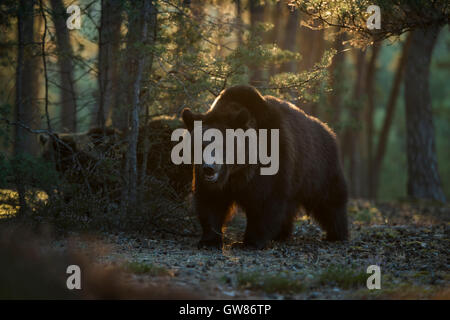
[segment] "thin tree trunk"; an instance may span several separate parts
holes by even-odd
[[[149,28],[156,28],[156,21],[152,18],[156,16],[156,8],[151,0],[142,0],[134,2],[135,9],[131,18],[130,24],[135,26],[128,31],[131,32],[138,31],[133,36],[136,40],[127,44],[131,46],[129,52],[130,64],[132,87],[130,118],[130,130],[128,133],[128,145],[127,158],[129,174],[128,174],[129,180],[126,187],[128,192],[124,193],[125,197],[125,201],[128,211],[137,209],[137,147],[139,131],[140,92],[142,75],[144,70],[146,55],[141,52],[144,49],[135,47],[136,42],[146,43],[149,38],[148,33]],[[149,22],[153,24],[150,27]]]
[[[142,129],[139,129],[138,150],[141,150],[142,154],[142,158],[141,167],[139,171],[139,184],[140,188],[143,188],[146,181],[147,175],[147,165],[149,153],[150,145],[150,129],[148,125],[150,117],[148,104],[149,106],[152,101],[144,101],[140,103],[145,105],[144,119],[143,123],[145,124]],[[158,26],[157,23],[157,12],[156,8],[151,11],[147,35],[146,44],[150,46],[154,45],[156,41],[157,31]],[[146,58],[144,63],[144,67],[143,76],[146,79],[150,78],[153,68],[153,61],[154,55],[152,50],[151,52],[146,54]],[[151,95],[152,88],[150,86],[148,95],[152,100],[152,93]],[[142,197],[138,197],[138,201],[141,201],[144,196],[144,193],[141,193]],[[140,136],[142,133],[142,137]]]
[[[334,57],[329,69],[330,79],[329,83],[332,91],[328,96],[328,98],[330,109],[328,112],[327,120],[331,125],[334,129],[340,120],[342,99],[343,92],[342,85],[340,80],[342,77],[344,67],[343,63],[345,59],[345,54],[343,51],[344,47],[343,42],[345,38],[344,34],[340,34],[334,39],[333,47],[336,51],[336,55]]]
[[[274,4],[272,4],[271,9],[271,19],[273,24],[273,28],[269,34],[267,42],[270,44],[274,45],[280,42],[280,37],[281,23],[283,20],[283,7],[281,2],[277,2]],[[276,65],[272,64],[270,67],[269,72],[269,76],[274,76],[277,72],[278,74],[278,69]]]
[[[170,72],[174,74],[176,82],[173,90],[171,94],[172,106],[172,112],[175,114],[181,111],[186,105],[187,99],[191,99],[187,95],[193,94],[186,92],[185,82],[196,83],[196,77],[190,73],[189,69],[191,68],[192,62],[199,59],[198,55],[201,49],[201,39],[200,30],[202,22],[204,18],[202,3],[198,1],[191,5],[191,1],[184,0],[182,4],[183,9],[178,11],[176,18],[177,30],[174,39],[176,46],[174,52],[175,60]],[[187,10],[187,16],[182,10]]]
[[[367,150],[366,154],[367,162],[367,167],[368,193],[369,197],[372,198],[374,197],[373,183],[372,165],[373,153],[373,127],[374,125],[373,116],[375,108],[375,96],[374,92],[376,68],[376,64],[381,47],[380,44],[374,44],[372,47],[370,60],[367,68],[366,79],[367,105],[368,103],[365,115],[366,129],[366,136]]]
[[[237,26],[236,31],[237,32],[236,34],[238,42],[238,46],[240,47],[242,45],[243,41],[242,35],[243,29],[242,10],[242,5],[241,0],[235,0],[236,16],[236,22]]]
[[[300,49],[302,53],[302,59],[299,63],[299,70],[303,71],[312,68],[322,57],[325,48],[324,33],[324,29],[314,30],[304,26],[300,26]]]
[[[122,22],[122,0],[102,0],[101,19],[99,34],[99,43],[98,66],[99,73],[98,78],[99,87],[98,108],[96,115],[93,118],[93,124],[103,129],[111,116],[112,108],[117,107],[117,102],[119,86],[119,61],[120,33]]]
[[[17,29],[18,31],[18,43],[16,75],[15,121],[23,124],[31,128],[36,126],[38,114],[38,109],[36,99],[37,87],[36,70],[37,58],[34,52],[36,48],[34,42],[34,9],[35,1],[29,0],[21,0],[19,5]],[[16,155],[26,153],[32,155],[37,153],[35,140],[33,135],[20,126],[15,126],[15,144],[14,149]]]
[[[351,114],[354,125],[350,130],[348,136],[349,141],[348,142],[350,147],[349,162],[350,192],[353,197],[360,197],[364,195],[364,183],[363,179],[364,175],[364,170],[361,152],[363,148],[362,143],[362,129],[359,125],[361,122],[361,114],[362,96],[364,89],[364,82],[367,64],[365,62],[365,52],[358,50],[357,55],[356,69],[357,73],[355,83],[353,95],[355,103],[352,109]]]
[[[297,31],[299,28],[299,10],[295,9],[293,10],[289,10],[287,23],[285,29],[283,42],[282,49],[291,51],[296,53],[297,49]],[[290,72],[295,73],[297,70],[296,61],[289,61],[282,66],[281,69],[282,72]],[[286,9],[288,8],[283,8]]]
[[[300,28],[299,23],[300,15],[299,10],[295,9],[289,9],[292,8],[286,5],[281,9],[288,11],[287,23],[284,29],[284,36],[281,47],[284,50],[288,50],[292,52],[298,52],[297,41],[297,30]],[[281,65],[280,71],[283,72],[296,73],[298,65],[296,60],[291,60]],[[292,88],[289,92],[291,102],[297,105],[299,101],[298,90]]]
[[[394,117],[396,108],[398,95],[399,95],[406,61],[406,57],[411,41],[411,34],[409,34],[403,46],[402,52],[396,69],[392,87],[390,93],[383,123],[374,157],[373,157],[371,174],[372,176],[371,180],[372,184],[371,189],[373,193],[373,198],[377,198],[380,175],[380,172],[385,154],[390,131]]]
[[[62,129],[69,132],[77,132],[77,113],[76,94],[74,86],[74,69],[72,61],[73,52],[70,41],[69,31],[66,25],[67,16],[65,7],[62,0],[51,0],[52,12],[52,16],[55,27],[60,80],[60,94],[61,116]]]
[[[259,23],[263,22],[264,16],[264,7],[259,0],[249,0],[250,13],[251,35],[252,38],[255,39],[260,38],[258,39],[262,40],[262,35],[257,30]],[[249,65],[251,71],[250,78],[250,84],[257,86],[260,86],[263,80],[263,73],[261,67],[257,65]]]
[[[18,20],[17,24],[18,42],[16,75],[15,120],[16,123],[20,123],[31,128],[35,125],[36,93],[36,74],[34,66],[35,58],[33,53],[34,47],[34,1],[22,0],[19,5],[17,16]],[[27,211],[27,205],[25,196],[26,192],[24,178],[22,174],[23,166],[21,159],[24,154],[32,155],[36,152],[33,145],[34,137],[27,130],[20,125],[15,125],[15,139],[14,150],[15,160],[13,165],[18,167],[15,170],[15,184],[17,189],[20,209],[17,216],[24,216]]]
[[[116,107],[112,111],[112,123],[114,127],[118,128],[127,134],[129,129],[130,112],[133,101],[134,90],[133,86],[136,75],[136,68],[135,59],[136,49],[135,47],[136,43],[141,41],[140,34],[142,17],[139,8],[141,8],[143,0],[139,0],[137,1],[133,1],[132,5],[127,9],[128,21],[128,28],[126,38],[126,47],[121,66],[121,90],[118,90],[117,101]]]
[[[446,201],[442,188],[439,174],[436,154],[435,137],[432,115],[431,99],[429,85],[429,79],[430,65],[433,49],[435,45],[441,26],[432,26],[424,29],[417,29],[412,32],[411,47],[408,51],[405,69],[405,102],[406,112],[407,146],[408,174],[407,192],[408,196],[415,198],[432,199],[442,202]]]
[[[319,29],[321,30],[316,30],[314,34],[314,39],[312,43],[313,48],[312,50],[313,54],[310,57],[311,60],[309,64],[312,67],[318,62],[322,59],[325,49],[325,34],[324,29]],[[319,116],[319,112],[318,103],[309,103],[309,111],[311,115],[315,116]]]
[[[300,51],[302,54],[302,58],[298,65],[298,72],[310,70],[316,63],[320,61],[323,55],[325,47],[324,31],[323,29],[315,30],[302,26],[299,33],[300,34],[299,41]],[[304,111],[311,115],[318,116],[318,104],[309,102],[302,105]],[[319,26],[320,22],[317,22],[317,26]]]

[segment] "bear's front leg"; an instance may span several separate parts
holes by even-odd
[[[255,207],[246,209],[247,221],[247,225],[244,237],[244,247],[251,249],[264,249],[271,240],[275,240],[281,232],[286,222],[289,218],[286,214],[286,203],[283,201],[276,201],[272,200],[263,202],[261,207]]]
[[[230,209],[230,202],[214,197],[205,197],[195,196],[195,204],[196,210],[202,229],[202,237],[198,244],[199,249],[206,247],[207,248],[216,248],[221,249],[223,244],[223,236],[222,229],[228,213]]]

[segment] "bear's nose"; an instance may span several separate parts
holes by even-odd
[[[215,174],[215,170],[213,166],[212,165],[204,164],[203,167],[203,171],[206,176],[211,176]]]

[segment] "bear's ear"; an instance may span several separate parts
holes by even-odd
[[[233,120],[233,126],[237,128],[245,128],[250,120],[250,113],[245,109],[241,109],[235,116]]]
[[[189,131],[192,131],[194,124],[195,116],[189,108],[185,108],[182,112],[182,118],[184,123]]]
[[[45,146],[49,139],[49,136],[46,134],[39,134],[38,138],[39,142],[42,146]]]

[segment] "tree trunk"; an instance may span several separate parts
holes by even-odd
[[[142,151],[142,157],[141,168],[138,168],[138,172],[140,181],[138,181],[141,188],[143,187],[147,179],[147,164],[150,148],[150,129],[148,125],[150,118],[150,114],[149,105],[151,105],[153,98],[151,93],[152,89],[148,87],[149,94],[146,96],[141,94],[140,103],[145,106],[145,111],[141,111],[144,115],[144,119],[140,122],[146,124],[143,128],[139,130],[139,135],[143,134],[139,139],[140,146],[137,148]],[[156,8],[151,11],[147,35],[146,43],[151,46],[155,44],[156,40],[158,24],[157,23],[157,11]],[[143,78],[148,80],[151,76],[153,68],[153,61],[154,55],[152,49],[150,52],[146,53],[146,57],[143,69]],[[141,197],[138,197],[138,201],[141,201],[145,195],[141,193]]]
[[[36,101],[36,97],[37,89],[36,68],[38,56],[33,52],[37,49],[34,39],[34,9],[35,1],[27,0],[22,0],[19,5],[17,29],[18,31],[18,43],[16,75],[15,119],[15,121],[20,123],[33,129],[37,124],[38,118],[38,107]],[[37,151],[37,145],[34,136],[25,129],[18,125],[15,125],[15,144],[14,149],[16,155],[26,153],[31,155],[35,155]]]
[[[385,154],[391,126],[394,118],[397,99],[399,94],[406,61],[406,57],[411,41],[411,34],[409,34],[403,46],[402,53],[397,66],[386,109],[386,112],[376,149],[372,162],[371,179],[372,186],[371,187],[373,198],[377,198],[378,189],[380,176],[380,172]]]
[[[343,90],[341,81],[339,81],[343,76],[343,72],[345,56],[345,52],[343,52],[344,47],[343,42],[345,38],[343,34],[339,34],[335,39],[332,47],[336,50],[336,54],[333,58],[333,60],[329,68],[330,79],[329,82],[330,88],[332,88],[332,92],[328,96],[329,109],[326,118],[328,123],[335,129],[340,120]]]
[[[37,62],[34,53],[34,8],[35,2],[28,0],[20,0],[17,16],[18,47],[17,56],[16,79],[15,87],[16,91],[15,102],[15,122],[19,123],[32,129],[36,124],[37,107],[36,102],[36,72],[35,65]],[[24,169],[21,161],[23,154],[34,155],[36,152],[36,146],[34,136],[20,125],[15,125],[15,137],[14,150],[15,160],[13,165],[18,167],[14,170],[15,174],[14,181],[17,189],[19,201],[19,206],[18,217],[24,216],[27,211],[27,205],[25,195],[26,191],[22,173]]]
[[[267,41],[270,44],[274,45],[278,43],[280,43],[280,37],[281,23],[283,20],[283,10],[282,12],[283,7],[281,2],[275,2],[277,3],[271,5],[271,21],[273,24],[273,28],[269,34]],[[274,76],[277,72],[278,74],[278,69],[276,65],[272,64],[269,69],[269,77]]]
[[[373,148],[373,127],[374,125],[373,116],[375,109],[375,93],[374,95],[375,83],[376,65],[381,46],[378,44],[374,44],[372,47],[370,60],[367,68],[366,79],[367,104],[367,108],[365,113],[366,131],[366,138],[367,148],[366,153],[367,163],[366,167],[367,167],[368,195],[370,198],[374,197],[373,184],[372,180],[373,178],[372,170]]]
[[[260,38],[258,39],[262,40],[262,35],[257,30],[259,23],[263,22],[264,16],[264,7],[259,0],[249,0],[250,13],[251,35],[252,38],[255,39]],[[250,65],[250,84],[257,86],[261,86],[263,79],[263,71],[260,66],[256,65]]]
[[[131,36],[136,40],[128,44],[129,46],[130,70],[130,76],[132,88],[130,111],[130,129],[128,133],[128,138],[127,165],[129,172],[124,175],[129,177],[124,194],[126,206],[129,212],[137,209],[137,148],[139,129],[140,95],[141,81],[144,68],[146,64],[145,62],[146,56],[142,51],[144,49],[135,47],[137,42],[148,44],[149,37],[148,36],[149,29],[153,30],[156,26],[156,8],[151,0],[140,0],[133,3],[135,7],[132,13],[129,32],[137,32]]]
[[[238,45],[238,47],[242,46],[243,40],[242,36],[243,32],[242,8],[242,5],[241,0],[235,0],[236,17],[235,20],[237,25],[236,30],[236,34]]]
[[[66,21],[68,16],[62,0],[51,0],[52,12],[52,16],[56,33],[57,50],[60,79],[60,85],[59,89],[60,93],[61,121],[63,130],[70,132],[77,132],[77,117],[76,94],[74,86],[74,70],[72,62],[73,53],[70,41],[69,31],[66,25]]]
[[[354,197],[361,197],[365,194],[363,178],[365,175],[361,151],[363,150],[362,129],[360,125],[361,121],[362,97],[364,90],[364,82],[366,71],[365,54],[362,50],[358,50],[357,53],[356,72],[357,71],[354,88],[353,96],[355,104],[352,106],[351,115],[354,125],[349,130],[347,135],[349,147],[349,168],[350,194]]]
[[[325,48],[324,29],[314,30],[304,26],[300,26],[300,50],[302,54],[302,59],[299,63],[299,70],[303,71],[312,68],[314,64],[320,61],[322,57]],[[316,22],[316,27],[319,27],[320,22]]]
[[[121,65],[122,72],[121,73],[121,90],[118,90],[117,101],[116,107],[112,111],[112,125],[127,134],[129,129],[130,111],[132,108],[134,90],[133,86],[136,75],[136,50],[135,46],[137,42],[141,42],[141,29],[142,13],[139,8],[142,8],[143,2],[144,0],[138,0],[131,3],[132,5],[127,9],[128,21],[128,28],[126,38],[126,47],[124,56]]]
[[[294,52],[298,51],[297,46],[297,31],[299,28],[299,10],[295,9],[293,11],[289,10],[287,23],[285,29],[283,42],[282,49],[287,50]],[[283,72],[288,72],[295,73],[297,70],[296,61],[290,61],[282,65],[281,70]],[[285,9],[287,8],[282,8]]]
[[[437,162],[435,142],[435,135],[432,116],[432,112],[431,99],[429,85],[429,77],[430,65],[433,49],[435,45],[441,26],[432,26],[424,29],[417,29],[412,31],[411,47],[408,51],[405,69],[405,102],[406,112],[407,146],[408,174],[407,192],[408,196],[415,198],[432,199],[442,202],[446,201],[441,185]]]
[[[98,75],[99,96],[98,97],[98,109],[92,123],[99,127],[104,128],[111,114],[111,110],[117,106],[117,102],[119,86],[119,63],[120,33],[122,22],[122,0],[102,0],[101,5],[101,18],[99,34]]]
[[[298,64],[298,72],[310,70],[316,63],[320,61],[323,55],[325,48],[324,29],[314,30],[307,27],[303,26],[299,27],[300,29],[299,36],[299,49],[302,55],[302,59]],[[305,112],[311,115],[316,116],[318,115],[318,103],[308,102],[307,103],[303,103],[302,108]],[[319,27],[320,22],[316,22],[316,27]]]

